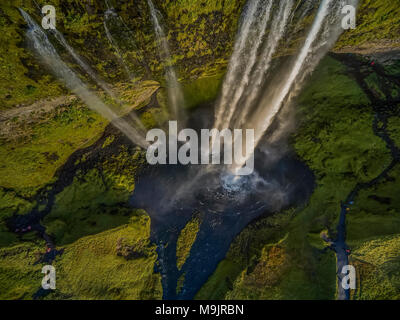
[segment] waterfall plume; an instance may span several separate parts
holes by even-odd
[[[41,60],[48,69],[73,92],[91,109],[97,112],[110,121],[134,143],[144,148],[147,148],[148,144],[139,130],[134,127],[121,117],[118,113],[101,101],[99,97],[92,93],[89,89],[71,69],[64,63],[45,33],[30,16],[30,15],[23,10],[19,9],[21,13],[28,25],[28,30],[27,35],[28,39],[32,44],[35,51],[39,56]]]
[[[284,39],[294,19],[294,15],[299,16],[299,19],[304,19],[312,9],[315,1],[311,0],[295,5],[293,0],[280,1],[278,6],[270,8],[271,1],[250,0],[245,9],[242,17],[243,21],[240,25],[230,64],[223,84],[221,96],[216,106],[214,127],[218,129],[228,128],[255,129],[255,146],[259,144],[284,106],[288,104],[296,95],[302,87],[306,78],[316,67],[325,54],[333,47],[342,32],[341,23],[341,9],[347,4],[358,5],[358,0],[344,1],[322,0],[317,11],[303,43],[287,65],[285,69],[278,74],[272,74],[270,70],[274,55],[280,50],[288,49],[289,43],[284,43]],[[257,13],[259,6],[267,12],[271,10],[273,17],[269,27],[269,32],[262,46],[258,43],[258,39],[263,39],[266,32],[264,21]],[[251,154],[243,158],[243,162],[232,165],[231,171],[235,172],[242,167]],[[303,22],[297,21],[295,29]],[[246,45],[250,43],[256,44],[252,46]]]
[[[160,57],[164,61],[165,75],[166,82],[167,84],[168,98],[171,111],[172,120],[178,120],[182,126],[184,121],[185,116],[184,111],[184,98],[181,86],[179,82],[171,60],[171,54],[169,46],[166,35],[158,17],[159,14],[151,0],[147,1],[150,11],[151,18],[158,44],[161,52]]]

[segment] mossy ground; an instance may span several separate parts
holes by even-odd
[[[388,47],[399,47],[400,45],[397,41],[400,28],[400,17],[399,19],[400,9],[398,5],[395,1],[387,0],[361,0],[359,6],[357,16],[357,27],[353,30],[349,30],[345,32],[335,47],[339,49],[347,46],[356,47],[360,46],[379,50],[379,46],[385,47],[385,42],[388,42]]]
[[[187,224],[181,231],[177,241],[176,256],[177,254],[177,266],[180,271],[190,253],[192,246],[196,240],[197,234],[200,228],[200,219],[196,214]]]
[[[53,264],[56,269],[56,290],[45,298],[48,299],[161,299],[161,286],[160,275],[154,274],[154,264],[156,260],[155,247],[149,242],[150,228],[150,220],[146,213],[131,211],[129,220],[119,227],[91,236],[84,237],[64,247],[65,251]],[[43,276],[41,272],[42,264],[33,264],[44,250],[44,243],[40,241],[30,241],[0,250],[1,259],[0,264],[0,295],[2,299],[31,299],[35,292],[40,288]],[[120,241],[140,251],[140,257],[128,260],[118,254],[117,246]]]
[[[44,247],[44,241],[35,241],[33,242],[26,242],[10,247],[0,249],[0,299],[32,299],[33,294],[40,288],[43,275],[41,272],[42,266],[39,264],[33,265],[38,259],[38,254]]]
[[[157,257],[154,246],[149,242],[150,230],[150,218],[144,213],[133,213],[128,224],[95,235],[82,238],[66,247],[65,252],[55,263],[58,279],[57,286],[58,296],[65,296],[74,299],[131,299],[135,300],[142,299],[160,299],[162,292],[160,274],[154,274],[154,266]],[[140,246],[143,257],[127,260],[123,257],[117,255],[117,244],[120,239],[131,246]],[[143,240],[145,244],[143,250]]]
[[[35,124],[32,126],[22,123],[25,128],[26,137],[18,137],[9,141],[5,141],[0,144],[0,155],[2,162],[0,169],[0,185],[4,187],[20,190],[32,188],[39,188],[48,183],[52,180],[55,172],[76,149],[89,145],[97,140],[104,130],[108,122],[96,113],[76,102],[60,108],[52,119],[44,123]]]

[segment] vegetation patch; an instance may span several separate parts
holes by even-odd
[[[176,253],[177,257],[177,265],[178,269],[181,269],[190,253],[191,248],[195,241],[201,224],[199,216],[195,215],[187,224],[181,232],[177,241]]]

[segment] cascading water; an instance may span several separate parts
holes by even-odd
[[[275,18],[272,23],[268,39],[264,46],[258,65],[252,73],[247,89],[237,91],[236,83],[244,83],[240,80],[248,76],[241,71],[244,67],[237,66],[235,62],[230,64],[223,87],[222,97],[216,109],[215,128],[230,127],[232,114],[236,114],[234,124],[240,128],[255,129],[255,145],[258,145],[265,134],[284,105],[290,101],[301,87],[305,77],[313,71],[321,59],[336,42],[342,31],[340,27],[341,9],[347,2],[343,1],[322,0],[317,13],[303,45],[288,71],[280,74],[269,80],[269,85],[265,88],[266,75],[271,63],[272,58],[278,47],[288,27],[289,18],[293,7],[293,1],[281,1]],[[249,36],[249,31],[243,26],[253,26],[255,22],[250,20],[241,26],[233,55],[243,61],[252,61],[252,57],[248,55],[243,58],[243,36]],[[239,106],[235,103],[230,105],[227,97],[234,92],[241,95]],[[243,162],[232,165],[231,171],[235,172],[242,167],[251,154],[247,154],[243,159]],[[251,14],[247,13],[244,17],[255,18],[255,9],[251,10],[256,3],[252,1],[247,9]],[[307,3],[304,10],[310,10],[312,3]],[[350,3],[356,5],[358,1],[354,0]],[[250,92],[246,96],[245,91]]]
[[[116,96],[115,95],[106,83],[97,76],[95,71],[85,62],[82,59],[68,43],[64,37],[61,32],[60,33],[57,29],[53,29],[52,32],[53,33],[55,37],[74,59],[79,65],[97,84],[100,87],[110,96],[114,99],[117,100]]]
[[[271,64],[272,58],[275,53],[282,38],[285,33],[289,16],[293,6],[293,0],[289,0],[285,1],[280,1],[278,12],[272,22],[271,31],[265,44],[257,65],[252,75],[250,84],[247,88],[249,92],[248,94],[243,96],[241,102],[241,107],[235,120],[235,125],[242,127],[250,109],[253,105],[260,93],[262,89],[266,74],[268,71]]]
[[[226,122],[224,118],[229,108],[227,107],[230,99],[232,96],[238,82],[240,78],[242,67],[246,65],[246,59],[247,39],[249,39],[249,34],[251,29],[254,25],[257,9],[260,2],[259,0],[250,0],[247,4],[242,15],[238,34],[237,34],[234,46],[234,50],[229,63],[227,74],[223,83],[221,96],[217,105],[214,128],[220,128]]]
[[[67,87],[86,103],[88,107],[97,112],[110,121],[134,143],[144,148],[147,148],[148,144],[141,133],[118,115],[118,114],[105,104],[94,94],[86,86],[79,78],[62,60],[44,32],[30,16],[24,10],[19,9],[21,13],[28,25],[28,29],[27,36],[29,41],[31,41],[35,50],[44,64],[50,69],[57,78],[64,82]]]
[[[116,13],[114,8],[106,1],[107,8],[108,8],[104,15],[104,19],[103,23],[107,38],[117,54],[121,64],[123,67],[128,78],[131,80],[135,77],[134,76],[125,60],[124,56],[121,49],[112,33],[111,28],[111,24],[116,24],[118,33],[121,33],[121,28],[127,28],[121,17]],[[131,37],[129,37],[128,42],[132,41]]]
[[[217,128],[221,130],[224,125],[228,126],[237,107],[237,104],[248,86],[250,80],[250,76],[257,59],[258,50],[262,42],[270,16],[272,6],[274,2],[273,0],[260,1],[253,20],[255,22],[250,25],[249,34],[245,35],[246,39],[245,48],[249,48],[249,53],[242,56],[247,60],[243,72],[240,72],[240,80],[236,79],[234,88],[231,88],[231,92],[220,102],[226,106],[230,107],[225,109],[223,120],[224,121],[217,124]],[[261,10],[261,14],[256,13]]]
[[[94,70],[85,62],[82,59],[68,43],[63,35],[57,29],[53,29],[52,31],[57,39],[64,47],[74,59],[81,67],[97,84],[100,87],[113,99],[121,105],[124,103],[119,99],[105,82],[99,78]],[[134,121],[135,125],[142,130],[146,130],[145,129],[139,118],[135,112],[131,111],[128,116]]]
[[[180,127],[184,124],[185,118],[184,109],[184,98],[181,86],[178,81],[174,68],[171,61],[171,54],[168,42],[164,31],[161,25],[158,17],[158,13],[151,0],[147,1],[150,11],[151,17],[157,40],[161,53],[160,57],[164,61],[165,69],[165,76],[167,84],[168,96],[172,119],[170,120],[177,120]]]

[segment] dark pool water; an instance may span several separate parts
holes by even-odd
[[[225,256],[233,239],[253,220],[263,215],[271,215],[283,209],[304,203],[311,195],[314,185],[314,178],[309,169],[290,152],[282,152],[283,147],[277,143],[273,146],[263,145],[255,151],[255,170],[254,174],[237,178],[232,176],[221,166],[199,166],[163,165],[149,166],[139,174],[134,193],[131,199],[132,206],[145,209],[151,217],[151,238],[158,246],[159,261],[156,268],[162,275],[163,293],[164,299],[192,299],[216,268],[218,264]],[[201,222],[200,229],[186,261],[181,270],[176,268],[176,244],[179,233],[195,214],[199,214]],[[177,281],[184,273],[185,279],[182,291],[176,292]],[[196,116],[198,127],[203,118],[201,114]],[[202,124],[207,125],[206,121]]]

